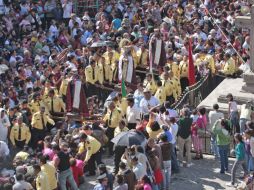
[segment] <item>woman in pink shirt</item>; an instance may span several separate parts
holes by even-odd
[[[197,131],[196,144],[195,142],[196,146],[196,157],[194,158],[199,159],[203,159],[202,148],[203,148],[202,146],[202,142],[201,135],[204,135],[206,132],[207,120],[206,113],[206,109],[203,107],[198,109],[198,113],[199,117],[198,117],[196,122],[195,127]]]
[[[146,174],[142,179],[143,186],[143,190],[152,190],[152,185],[150,180],[148,176]]]

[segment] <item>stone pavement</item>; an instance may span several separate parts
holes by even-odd
[[[189,168],[181,168],[181,172],[172,176],[172,181],[171,190],[232,190],[236,188],[230,188],[226,186],[226,183],[230,181],[230,173],[222,174],[219,173],[219,160],[214,160],[213,156],[205,155],[203,160],[193,160],[194,165]],[[91,178],[86,178],[86,183],[79,190],[92,190],[94,185],[96,182],[96,177]],[[105,163],[111,172],[113,169],[113,159],[107,158],[103,159]],[[230,163],[229,168],[231,170],[234,160],[235,159],[230,159]],[[239,178],[240,174],[236,177]],[[241,171],[241,175],[243,174]]]

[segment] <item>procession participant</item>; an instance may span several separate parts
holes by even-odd
[[[104,122],[107,128],[106,133],[106,134],[108,138],[109,142],[108,143],[109,151],[109,155],[113,155],[113,143],[111,141],[114,136],[114,131],[116,127],[117,127],[119,123],[122,118],[122,114],[121,110],[117,108],[114,102],[113,101],[108,104],[108,109],[106,114],[103,119],[103,124]]]
[[[33,145],[36,146],[37,142],[44,139],[49,130],[55,125],[55,123],[46,112],[44,106],[40,106],[40,111],[37,112],[33,114],[31,125],[32,125],[32,129]]]
[[[102,163],[101,160],[101,143],[93,137],[84,133],[81,133],[79,137],[80,141],[80,144],[78,152],[80,154],[84,153],[85,150],[86,152],[84,161],[84,165],[86,165],[89,172],[86,176],[93,176],[96,174],[96,170],[95,161],[97,165],[98,165]]]
[[[24,145],[27,145],[29,142],[31,138],[31,135],[30,130],[24,122],[23,124],[23,118],[24,117],[21,116],[17,117],[17,124],[16,122],[12,128],[11,127],[10,138],[11,142],[14,147],[18,147],[19,149],[23,149]]]
[[[89,64],[85,69],[85,73],[87,88],[89,89],[87,93],[88,98],[89,97],[95,95],[99,94],[97,92],[97,87],[95,85],[98,81],[98,75],[99,77],[98,68],[96,65],[96,61],[92,58],[90,56]]]
[[[146,75],[146,78],[143,83],[143,87],[146,89],[149,89],[153,95],[154,93],[155,95],[157,88],[156,84],[153,78],[153,74],[149,73]]]

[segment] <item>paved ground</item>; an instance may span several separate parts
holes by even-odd
[[[172,177],[172,188],[169,190],[232,190],[236,188],[230,188],[226,186],[226,183],[230,181],[230,175],[229,173],[225,174],[220,174],[219,171],[219,161],[215,161],[212,156],[204,156],[206,157],[202,160],[198,160],[198,161],[193,160],[194,165],[190,168],[181,168],[181,169],[180,173],[173,176]],[[92,178],[86,178],[86,182],[81,188],[81,190],[92,190],[93,186],[96,182],[96,177]],[[113,160],[111,159],[104,159],[105,165],[106,163],[110,171],[111,169],[112,171]],[[232,169],[233,159],[230,159],[230,164],[229,169]]]

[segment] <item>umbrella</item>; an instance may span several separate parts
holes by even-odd
[[[111,101],[117,96],[118,92],[116,91],[114,91],[110,93],[104,104],[104,107],[107,108],[109,104],[110,100]]]
[[[103,47],[107,46],[106,42],[104,41],[97,41],[99,42],[95,42],[90,46],[94,48],[99,47]]]
[[[141,132],[133,130],[129,130],[131,131],[122,132],[120,133],[110,141],[117,145],[122,146],[127,146],[129,147],[133,145],[140,145],[145,146],[146,142],[146,138],[145,137]]]

